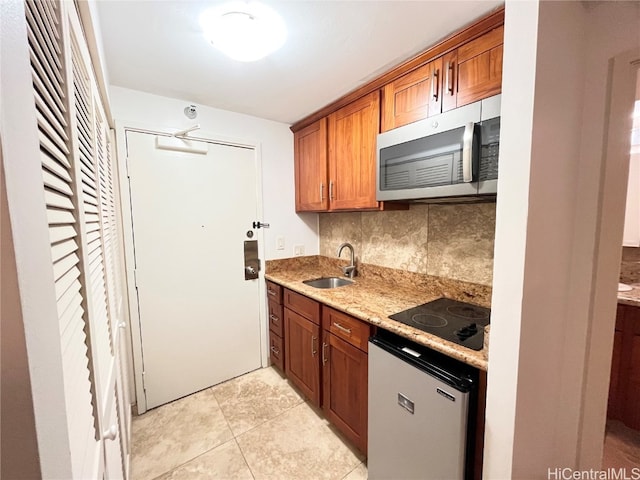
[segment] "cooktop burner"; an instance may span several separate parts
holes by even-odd
[[[447,320],[440,316],[428,314],[419,313],[411,316],[411,321],[419,325],[426,327],[431,327],[435,328],[447,326]]]
[[[489,324],[490,309],[445,298],[441,298],[434,301],[391,315],[390,318],[423,331],[474,350],[481,350],[483,347],[484,331],[483,327]]]

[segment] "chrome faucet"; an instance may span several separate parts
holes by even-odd
[[[347,242],[343,242],[338,248],[337,253],[338,259],[340,256],[343,250],[346,246],[350,251],[351,255],[350,260],[350,265],[343,267],[342,268],[345,277],[354,278],[357,274],[355,262],[355,254],[353,246]]]

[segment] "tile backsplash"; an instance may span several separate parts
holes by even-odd
[[[495,203],[456,205],[412,204],[409,211],[323,213],[319,215],[320,245],[320,255],[335,257],[338,245],[344,241],[353,243],[359,262],[486,285],[492,285],[493,255],[495,228]],[[347,252],[342,255],[347,259]]]
[[[634,283],[640,283],[640,248],[634,247],[623,247],[622,258],[620,273],[620,282],[629,284]]]

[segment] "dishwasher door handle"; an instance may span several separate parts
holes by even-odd
[[[399,405],[413,415],[414,413],[414,402],[412,401],[407,397],[401,393],[397,394],[398,401],[398,405]]]

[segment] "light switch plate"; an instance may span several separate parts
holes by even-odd
[[[294,248],[294,256],[303,256],[304,254],[304,245],[295,245]]]
[[[284,250],[285,248],[285,238],[282,236],[278,236],[276,240],[276,250]]]

